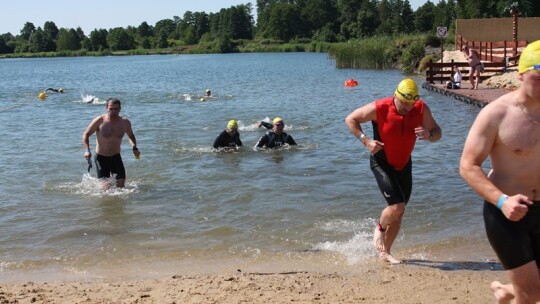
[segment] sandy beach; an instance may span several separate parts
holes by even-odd
[[[184,275],[180,274],[155,280],[108,282],[59,282],[12,284],[0,285],[0,303],[473,303],[478,304],[495,302],[488,287],[491,281],[504,279],[504,273],[497,264],[483,263],[452,263],[420,262],[406,265],[390,266],[375,261],[360,272],[352,273],[281,272],[275,273],[247,272],[237,271],[229,273],[198,275]]]

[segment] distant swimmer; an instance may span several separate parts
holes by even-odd
[[[64,89],[62,88],[56,89],[52,88],[48,88],[44,91],[45,93],[50,91],[51,92],[60,93],[64,93]]]
[[[237,121],[233,119],[229,121],[225,130],[221,132],[215,140],[213,146],[214,149],[223,148],[232,148],[241,147],[242,144],[238,130],[238,126]]]
[[[85,103],[93,103],[99,101],[99,98],[94,97],[96,96],[90,95],[82,96],[82,93],[81,95],[82,101]]]
[[[212,94],[210,89],[206,89],[204,95],[199,98],[200,101],[206,101],[213,96],[212,95]]]
[[[291,145],[298,145],[295,141],[292,136],[283,131],[285,125],[283,119],[277,116],[273,121],[273,126],[272,131],[268,132],[260,138],[256,145],[256,148],[263,148],[261,147],[272,148],[281,147],[286,144]]]

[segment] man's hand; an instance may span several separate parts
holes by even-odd
[[[526,215],[528,211],[528,206],[532,205],[533,203],[529,198],[520,194],[516,194],[518,195],[511,196],[506,199],[502,205],[501,209],[506,218],[507,218],[511,221],[518,221],[522,219]]]

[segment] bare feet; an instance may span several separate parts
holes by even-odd
[[[490,285],[490,287],[492,291],[494,296],[497,300],[497,304],[508,304],[514,297],[514,295],[508,290],[507,286],[498,281],[493,281]]]
[[[385,232],[381,230],[379,225],[378,224],[376,228],[375,228],[373,240],[375,248],[382,253],[383,252],[386,250],[385,243]]]
[[[402,264],[402,261],[395,258],[392,254],[385,252],[380,252],[379,257],[380,260],[388,262],[392,265]]]

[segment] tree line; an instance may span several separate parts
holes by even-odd
[[[171,19],[163,19],[150,26],[145,20],[138,26],[119,27],[110,29],[95,29],[86,35],[81,28],[58,28],[53,21],[48,21],[37,27],[31,22],[26,22],[18,35],[7,33],[0,35],[0,54],[53,52],[82,50],[99,52],[108,51],[121,51],[137,49],[159,49],[208,43],[215,43],[219,52],[235,52],[234,41],[251,40],[277,42],[304,41],[345,42],[351,39],[379,36],[390,36],[419,33],[434,33],[437,27],[446,26],[452,29],[456,19],[509,17],[510,13],[509,7],[518,7],[521,16],[540,16],[540,1],[531,0],[441,0],[436,5],[429,0],[414,12],[408,0],[256,0],[257,10],[257,23],[255,24],[252,3],[244,4],[222,9],[216,13],[194,12],[186,11],[182,18],[175,16]]]

